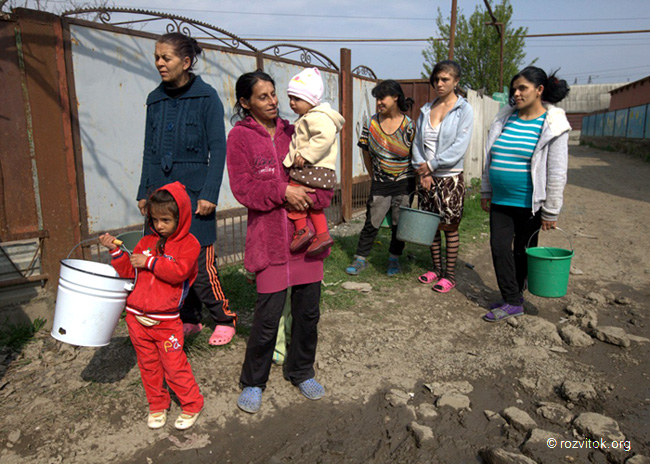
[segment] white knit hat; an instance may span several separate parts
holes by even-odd
[[[295,96],[315,106],[319,106],[324,90],[324,85],[319,70],[316,68],[307,68],[292,78],[288,85],[287,95]]]

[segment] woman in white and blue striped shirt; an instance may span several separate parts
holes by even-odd
[[[490,311],[483,316],[486,321],[495,322],[524,314],[523,297],[527,276],[527,260],[525,249],[529,241],[533,247],[537,245],[537,235],[532,236],[540,227],[544,230],[555,228],[562,204],[564,187],[566,183],[568,152],[568,134],[571,129],[564,111],[552,105],[564,99],[570,90],[566,81],[557,79],[553,72],[549,77],[541,68],[527,67],[513,77],[510,86],[510,106],[501,109],[490,129],[486,146],[486,160],[481,189],[482,198],[481,207],[490,214],[490,243],[495,271],[502,300],[490,306]]]

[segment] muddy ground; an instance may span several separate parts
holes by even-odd
[[[110,345],[98,349],[73,347],[53,340],[45,330],[20,353],[0,353],[0,461],[4,463],[182,463],[473,463],[477,462],[530,463],[639,463],[650,454],[650,300],[650,248],[646,245],[650,223],[650,164],[625,155],[572,145],[569,178],[560,226],[569,232],[576,252],[567,296],[555,300],[527,295],[526,316],[498,324],[482,322],[483,308],[498,296],[487,242],[461,247],[458,288],[445,296],[411,280],[396,280],[396,286],[370,291],[359,306],[327,311],[322,315],[316,373],[327,389],[327,396],[317,403],[303,399],[297,390],[282,379],[281,367],[273,367],[261,412],[253,416],[239,411],[235,404],[239,390],[237,385],[246,339],[238,335],[231,346],[191,360],[207,405],[197,425],[188,432],[177,432],[171,425],[179,410],[174,404],[167,427],[153,432],[144,424],[147,407],[134,354],[123,326],[119,327]],[[599,329],[610,325],[621,329],[618,345],[593,338]],[[558,334],[571,325],[591,335],[566,342]],[[558,231],[542,236],[542,243],[567,248],[566,240]],[[604,431],[584,424],[586,417],[607,421]],[[611,447],[604,451],[593,446],[602,437]],[[340,233],[354,231],[355,224],[339,227]],[[548,438],[556,439],[557,447],[549,447]],[[620,445],[616,450],[610,444],[615,438]]]

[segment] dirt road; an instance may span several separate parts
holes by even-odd
[[[16,357],[6,353],[0,355],[6,370],[0,379],[0,461],[5,464],[22,463],[346,463],[459,463],[482,462],[519,463],[623,463],[635,455],[650,457],[650,253],[647,242],[650,225],[650,164],[625,155],[571,146],[569,179],[560,226],[569,232],[576,252],[567,297],[548,299],[527,295],[526,316],[495,325],[481,321],[485,306],[498,296],[487,243],[461,247],[461,261],[473,263],[473,270],[461,264],[458,289],[442,296],[415,282],[401,281],[391,289],[372,290],[359,307],[328,311],[321,318],[317,373],[329,392],[322,401],[310,402],[282,378],[281,368],[274,366],[261,412],[254,416],[237,411],[238,378],[246,341],[239,337],[229,349],[217,351],[212,357],[192,359],[193,368],[206,399],[206,407],[196,427],[187,433],[176,432],[170,425],[153,433],[145,425],[146,404],[134,355],[124,329],[118,330],[111,345],[99,349],[77,348],[57,342],[44,333]],[[541,244],[567,248],[567,241],[558,231],[543,234]],[[637,456],[628,463],[646,462]],[[179,412],[173,405],[171,418]]]

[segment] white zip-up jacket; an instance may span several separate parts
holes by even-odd
[[[568,164],[568,139],[571,128],[564,110],[550,104],[544,103],[547,113],[540,136],[531,159],[531,175],[533,183],[532,208],[533,215],[541,208],[542,219],[548,221],[557,221],[563,202],[563,191],[566,184]],[[500,135],[506,122],[516,108],[505,106],[497,114],[489,130],[485,150],[485,164],[482,178],[481,197],[491,199],[492,195],[492,189],[489,178],[489,170],[491,159],[491,148]]]

